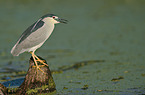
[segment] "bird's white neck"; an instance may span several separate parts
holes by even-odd
[[[55,24],[59,23],[59,22],[50,17],[46,17],[48,18],[45,18],[41,21],[45,21],[43,22],[51,24]]]

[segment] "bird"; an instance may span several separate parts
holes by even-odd
[[[35,51],[43,45],[45,41],[49,38],[52,33],[54,29],[55,24],[61,23],[65,23],[65,25],[68,21],[64,19],[59,18],[57,15],[51,14],[46,14],[41,17],[34,23],[25,30],[20,37],[16,43],[11,50],[11,54],[14,56],[19,56],[19,54],[26,52],[30,52],[34,61],[35,65],[34,67],[35,67],[44,73],[43,70],[40,69],[40,67],[44,66],[48,66],[45,62],[45,61],[40,59],[40,58],[35,55]],[[38,65],[37,61],[38,62],[39,62],[44,65]]]

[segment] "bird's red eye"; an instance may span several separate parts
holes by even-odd
[[[53,19],[55,19],[55,16],[53,16]]]

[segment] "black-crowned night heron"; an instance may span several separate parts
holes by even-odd
[[[57,15],[51,14],[47,14],[43,16],[39,19],[33,24],[24,31],[17,42],[14,46],[11,51],[11,54],[14,56],[20,56],[18,55],[24,52],[26,52],[26,51],[31,53],[35,64],[36,65],[35,67],[43,72],[40,68],[41,66],[42,68],[42,65],[40,66],[36,63],[39,62],[43,64],[43,66],[48,66],[44,61],[38,58],[34,53],[36,50],[36,49],[40,48],[49,37],[53,31],[54,27],[54,24],[61,23],[67,23],[67,20],[61,19],[56,16]]]

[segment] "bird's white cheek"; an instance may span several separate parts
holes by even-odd
[[[60,23],[59,21],[53,20],[54,25],[55,24]]]

